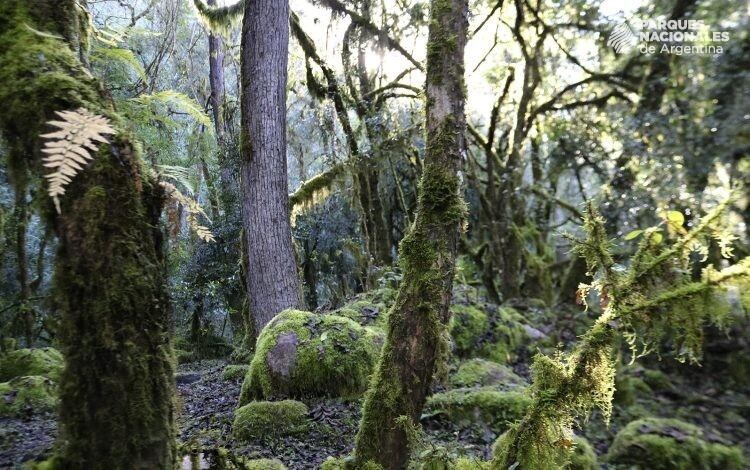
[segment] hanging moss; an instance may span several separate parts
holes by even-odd
[[[607,455],[607,463],[625,466],[629,468],[656,470],[691,469],[722,470],[737,470],[744,468],[745,462],[741,448],[708,441],[701,428],[675,419],[648,418],[631,422],[617,434]]]
[[[489,388],[481,389],[458,389],[436,394],[429,397],[425,406],[425,414],[430,415],[441,414],[460,426],[470,426],[480,421],[495,431],[500,432],[506,429],[509,424],[523,417],[531,401],[525,393],[515,392],[504,392]]]
[[[297,434],[306,430],[309,424],[307,419],[308,409],[304,403],[292,400],[285,400],[274,402],[264,401],[252,402],[235,410],[235,416],[232,428],[233,436],[240,441],[244,441],[269,437],[277,437]]]
[[[16,377],[25,376],[43,376],[51,379],[57,381],[64,365],[64,360],[62,355],[58,350],[48,347],[39,349],[21,349],[10,352],[0,357],[0,381],[7,381]]]
[[[25,414],[46,412],[55,410],[58,402],[57,397],[57,388],[54,382],[47,377],[37,376],[24,376],[22,377],[17,377],[8,382],[0,383],[0,416],[11,417]]]
[[[471,359],[471,360],[461,363],[458,369],[450,378],[450,384],[454,387],[459,388],[479,386],[491,386],[507,390],[514,389],[528,385],[524,379],[517,375],[507,366],[482,359]]]
[[[379,354],[379,347],[382,342],[377,331],[362,327],[350,319],[333,315],[319,315],[304,311],[288,310],[276,316],[262,331],[257,341],[256,352],[244,381],[239,404],[244,404],[255,398],[323,396],[356,397],[366,389],[369,377]]]

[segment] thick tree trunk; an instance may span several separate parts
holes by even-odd
[[[287,0],[255,0],[246,2],[242,35],[241,91],[242,99],[242,161],[241,165],[243,222],[247,245],[247,281],[251,315],[257,332],[278,313],[284,309],[301,306],[301,288],[294,257],[289,217],[286,151],[286,93],[289,28],[289,6]]]
[[[461,222],[465,215],[459,173],[465,153],[464,129],[465,125],[464,107],[463,54],[466,39],[468,6],[466,0],[433,0],[427,50],[427,112],[426,119],[427,137],[425,163],[419,190],[419,198],[415,222],[401,244],[400,255],[404,276],[395,305],[389,315],[388,334],[379,364],[365,401],[361,425],[356,442],[356,459],[361,464],[372,460],[387,469],[405,469],[409,456],[411,430],[419,424],[419,419],[438,361],[446,347],[444,336],[449,315],[449,308]]]
[[[162,198],[160,187],[149,176],[142,174],[139,156],[96,80],[81,66],[80,53],[86,49],[80,29],[84,19],[79,0],[5,0],[0,3],[0,99],[6,106],[0,117],[0,130],[8,141],[11,161],[28,163],[30,170],[40,176],[47,171],[40,165],[40,134],[50,131],[45,122],[56,117],[53,112],[83,107],[92,112],[107,115],[118,132],[98,149],[94,161],[73,178],[62,200],[62,214],[56,215],[50,201],[43,209],[43,217],[54,226],[59,240],[54,280],[54,304],[61,317],[60,343],[67,363],[60,380],[60,446],[54,462],[61,468],[120,469],[171,468],[176,460],[173,421],[173,368],[167,330],[169,305],[165,289],[165,275],[161,233],[158,227]]]

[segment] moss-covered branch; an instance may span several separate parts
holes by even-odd
[[[235,3],[231,5],[222,7],[211,7],[205,4],[203,0],[193,0],[194,5],[202,22],[213,32],[224,34],[241,19],[244,12],[245,0],[239,0]]]
[[[604,220],[589,203],[584,223],[588,238],[579,242],[576,251],[585,258],[591,273],[600,272],[603,277],[578,293],[582,299],[587,296],[589,287],[598,290],[604,313],[576,346],[572,353],[555,357],[536,356],[533,366],[532,404],[529,413],[497,442],[492,469],[523,468],[563,468],[570,457],[571,427],[574,420],[587,416],[595,406],[601,410],[606,420],[609,416],[614,388],[614,370],[613,354],[616,337],[624,337],[631,347],[634,356],[644,354],[660,343],[666,331],[672,331],[676,338],[678,354],[696,361],[701,343],[703,326],[709,323],[723,324],[726,310],[725,301],[715,293],[723,286],[734,283],[746,288],[750,275],[750,259],[746,258],[735,265],[718,272],[707,268],[701,281],[692,283],[681,267],[686,256],[685,248],[712,228],[727,206],[726,201],[712,211],[693,229],[665,248],[654,242],[653,237],[645,237],[636,256],[642,262],[631,264],[627,271],[618,274],[613,267],[611,244],[604,230]],[[636,349],[637,344],[643,345],[639,353]]]

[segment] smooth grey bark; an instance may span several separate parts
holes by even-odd
[[[247,286],[251,316],[257,333],[281,310],[301,306],[301,288],[294,257],[289,217],[286,151],[286,93],[289,32],[289,6],[287,0],[254,0],[246,2],[242,28],[241,79],[241,174],[243,226],[247,244]]]

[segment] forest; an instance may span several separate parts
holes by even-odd
[[[55,0],[0,0],[0,325],[0,469],[413,470],[750,470],[750,4],[742,0]]]

